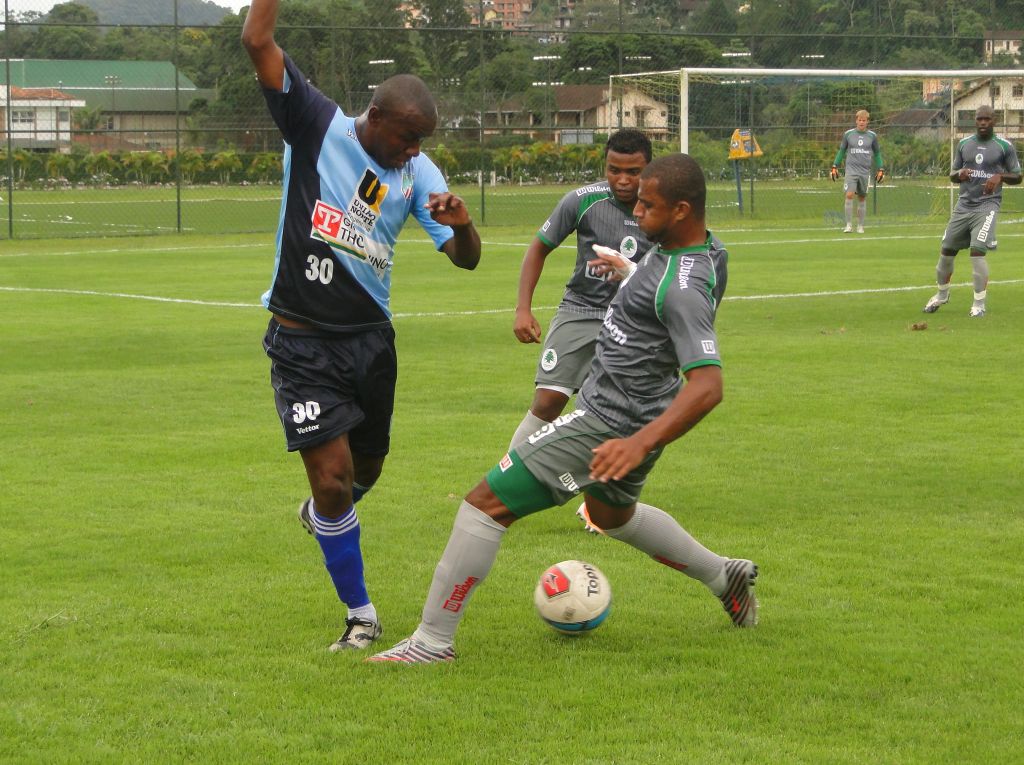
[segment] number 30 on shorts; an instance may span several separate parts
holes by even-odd
[[[298,424],[308,420],[312,421],[317,419],[321,410],[319,403],[315,401],[310,401],[303,403],[296,403],[292,405],[293,415],[293,421]]]

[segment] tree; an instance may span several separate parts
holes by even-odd
[[[99,47],[99,34],[94,26],[99,21],[96,13],[86,6],[73,2],[68,2],[53,6],[46,18],[48,25],[40,25],[36,31],[26,42],[26,55],[35,58],[71,59],[75,60],[96,58],[96,54]]]
[[[282,166],[281,157],[278,153],[264,152],[256,155],[249,164],[249,173],[257,182],[264,183],[268,183],[272,175],[279,176],[282,171]]]
[[[211,158],[208,164],[211,169],[218,172],[222,184],[227,186],[230,182],[231,174],[238,171],[242,168],[242,162],[236,151],[230,150],[225,150],[217,153]]]

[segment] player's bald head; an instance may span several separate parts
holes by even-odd
[[[706,185],[703,171],[698,163],[688,154],[676,153],[655,158],[641,173],[641,180],[653,179],[658,181],[657,193],[671,205],[681,201],[688,202],[694,214],[700,218],[704,218],[706,199]]]
[[[400,74],[388,78],[375,89],[370,105],[377,107],[380,111],[388,113],[404,112],[411,109],[428,118],[436,119],[437,113],[436,103],[428,87],[419,77],[409,74]]]

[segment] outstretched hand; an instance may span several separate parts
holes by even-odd
[[[614,249],[596,244],[592,246],[597,258],[588,262],[591,272],[598,276],[608,276],[611,281],[621,281],[628,277],[636,268],[636,264]]]
[[[428,201],[424,206],[429,212],[431,218],[440,224],[454,227],[465,226],[471,223],[469,212],[463,199],[449,192],[430,193]]]

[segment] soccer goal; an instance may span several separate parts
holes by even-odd
[[[984,103],[993,107],[997,117],[996,132],[1024,150],[1024,72],[1016,70],[850,70],[719,68],[685,68],[680,70],[611,76],[609,112],[612,128],[637,127],[670,149],[689,153],[701,163],[709,179],[709,212],[717,221],[756,220],[759,226],[834,228],[843,222],[842,174],[839,183],[830,182],[829,171],[845,132],[855,127],[856,113],[862,109],[871,113],[868,128],[878,135],[886,176],[880,186],[872,178],[867,209],[873,225],[942,224],[956,198],[956,188],[947,178],[953,149],[959,140],[975,131],[974,111]],[[1017,187],[1005,187],[1003,209],[1011,214],[1024,212],[1024,197]]]

